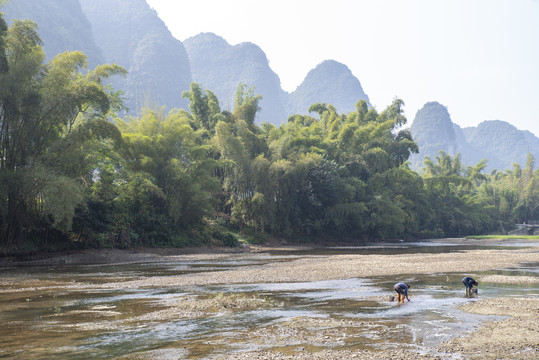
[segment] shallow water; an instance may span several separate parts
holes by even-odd
[[[434,349],[443,341],[474,328],[483,321],[495,318],[464,313],[456,308],[463,303],[489,297],[539,297],[539,285],[480,284],[478,294],[470,298],[465,296],[461,278],[468,274],[451,273],[414,276],[362,278],[311,282],[246,284],[238,285],[120,290],[104,290],[98,285],[113,281],[139,279],[155,276],[172,276],[204,271],[224,270],[244,266],[256,266],[276,261],[289,261],[305,256],[321,256],[339,253],[394,254],[416,252],[445,252],[476,248],[509,248],[530,246],[530,243],[502,242],[485,245],[456,245],[441,243],[398,243],[384,247],[337,248],[299,253],[241,254],[225,260],[155,263],[101,266],[72,266],[29,268],[3,268],[0,284],[0,358],[86,359],[90,357],[103,359],[152,357],[152,350],[165,349],[172,358],[209,358],[219,354],[271,348],[290,353],[304,349],[338,348],[347,349],[359,348],[380,349],[404,347],[435,355]],[[182,301],[202,300],[221,294],[236,294],[270,300],[269,306],[251,309],[221,309],[177,317],[162,315]],[[473,274],[479,278],[484,275],[538,276],[539,264],[529,263],[518,267]],[[414,284],[410,290],[410,302],[399,304],[386,300],[392,293],[395,280]]]

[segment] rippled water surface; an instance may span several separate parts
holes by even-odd
[[[106,266],[80,266],[13,268],[2,268],[0,291],[0,358],[56,359],[121,358],[152,358],[153,351],[166,349],[171,358],[209,358],[219,354],[271,348],[289,351],[305,348],[383,348],[406,347],[428,352],[441,342],[471,329],[482,321],[494,318],[465,313],[457,309],[458,305],[481,298],[498,297],[539,297],[539,285],[480,284],[478,295],[471,298],[465,297],[460,273],[403,276],[402,278],[382,277],[308,282],[243,284],[239,285],[170,287],[153,289],[104,289],[101,284],[122,280],[142,279],[154,276],[179,276],[190,273],[231,269],[246,266],[257,266],[277,261],[287,262],[305,256],[325,256],[329,254],[400,254],[420,251],[430,253],[448,252],[474,248],[505,248],[524,247],[537,244],[509,242],[469,246],[431,243],[398,243],[380,247],[348,247],[306,251],[302,253],[239,254],[223,260],[133,264]],[[243,299],[257,299],[265,302],[263,306],[239,308],[204,308],[198,312],[196,304],[222,295],[225,300],[231,293]],[[529,276],[538,276],[539,264],[529,263],[516,268],[477,273],[477,277],[494,274]],[[413,284],[410,293],[411,302],[400,304],[388,301],[396,280]],[[194,305],[185,313],[173,312],[184,302]]]

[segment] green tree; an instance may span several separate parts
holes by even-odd
[[[6,40],[5,38],[7,33],[8,27],[8,26],[1,13],[0,14],[0,74],[5,74],[8,70],[8,64],[6,50]],[[0,0],[0,5],[2,5],[2,3]]]
[[[0,56],[6,59],[7,65],[0,74],[0,187],[2,194],[0,215],[2,219],[1,240],[4,247],[22,247],[27,238],[45,231],[50,227],[63,231],[69,230],[76,206],[82,201],[79,190],[80,182],[73,174],[64,172],[65,166],[54,166],[59,151],[70,152],[69,148],[58,145],[68,139],[75,140],[74,128],[78,119],[84,118],[88,121],[102,118],[110,108],[112,97],[102,83],[103,78],[124,72],[121,68],[113,65],[100,67],[83,75],[80,71],[86,67],[86,56],[79,52],[59,54],[47,64],[43,64],[44,54],[35,24],[29,21],[16,21],[3,36],[5,50]]]
[[[226,115],[222,114],[220,108],[218,99],[211,91],[207,90],[204,91],[199,84],[192,82],[189,91],[184,91],[182,96],[190,100],[189,108],[194,119],[196,127],[201,127],[212,132],[213,133],[217,121],[226,120]]]
[[[173,239],[181,230],[195,227],[201,223],[204,217],[212,214],[214,206],[212,192],[217,192],[219,187],[218,179],[212,176],[213,172],[217,165],[216,161],[210,156],[211,148],[204,140],[205,129],[194,130],[188,117],[180,111],[173,111],[167,115],[154,111],[146,110],[140,118],[118,123],[130,155],[126,167],[129,176],[122,197],[124,204],[123,211],[126,212],[122,232],[130,227],[136,230],[142,244],[149,245]],[[144,201],[138,199],[137,191],[142,187],[146,189],[141,192],[151,196]],[[139,204],[148,208],[145,212],[141,212],[138,207],[131,204]],[[143,220],[139,217],[147,215]]]
[[[436,231],[442,236],[462,236],[467,234],[482,233],[493,230],[497,221],[489,219],[488,213],[491,212],[489,202],[481,199],[479,190],[475,184],[484,176],[481,172],[486,163],[482,161],[474,166],[465,168],[460,161],[460,153],[453,157],[440,150],[435,162],[431,158],[425,157],[423,175],[430,202],[433,208],[436,221]]]
[[[434,220],[432,214],[434,210],[429,201],[423,180],[417,173],[405,166],[391,168],[385,172],[374,176],[368,183],[370,192],[377,194],[371,203],[371,218],[378,219],[373,224],[372,231],[377,238],[384,238],[420,237],[429,235],[429,230]]]
[[[220,154],[224,169],[224,175],[222,179],[226,200],[229,206],[231,214],[238,222],[241,229],[252,222],[253,215],[250,211],[250,203],[257,191],[255,168],[255,159],[260,155],[264,153],[263,141],[261,137],[251,131],[251,127],[245,121],[234,118],[231,123],[219,122],[216,127],[216,134],[213,140],[216,147]],[[257,161],[261,163],[261,158]]]
[[[252,130],[255,129],[254,124],[256,115],[261,109],[259,103],[262,99],[262,95],[254,95],[254,88],[247,88],[245,84],[240,84],[238,87],[235,98],[234,107],[234,116],[238,119],[240,119],[246,122]]]

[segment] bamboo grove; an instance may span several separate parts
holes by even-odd
[[[105,85],[107,77],[124,75],[125,70],[115,65],[103,65],[91,70],[86,69],[86,56],[79,52],[65,52],[46,63],[42,45],[34,23],[18,20],[9,28],[0,16],[0,246],[3,252],[84,247],[178,246],[206,244],[216,240],[231,244],[230,233],[239,233],[253,241],[260,241],[269,236],[295,241],[332,240],[346,242],[369,240],[453,236],[506,231],[515,223],[539,218],[539,173],[530,154],[524,169],[517,165],[509,171],[485,173],[486,160],[474,166],[462,166],[459,155],[451,156],[442,152],[433,159],[426,158],[421,173],[411,170],[406,159],[418,149],[405,125],[402,100],[398,99],[380,113],[364,101],[358,101],[355,111],[343,115],[330,104],[314,104],[308,109],[310,115],[292,115],[279,128],[266,122],[258,126],[254,121],[262,98],[242,84],[238,88],[233,109],[223,110],[214,94],[195,83],[181,95],[190,101],[189,110],[144,109],[140,116],[119,118],[122,108],[121,94]]]

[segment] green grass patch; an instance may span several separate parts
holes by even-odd
[[[482,235],[480,236],[469,236],[465,238],[470,239],[494,239],[499,240],[499,239],[503,240],[508,239],[513,239],[534,240],[539,240],[539,235]]]

